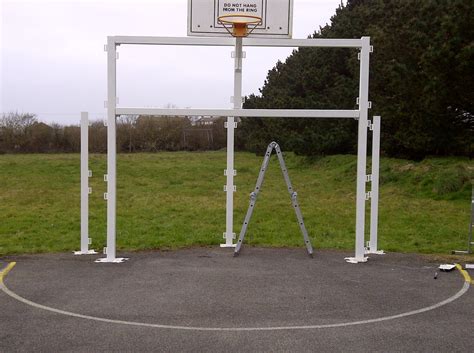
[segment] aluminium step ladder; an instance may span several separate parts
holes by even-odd
[[[288,191],[290,195],[292,203],[304,241],[308,254],[312,257],[313,253],[313,249],[305,226],[300,208],[297,199],[297,194],[293,189],[288,173],[279,145],[275,142],[271,142],[268,146],[265,155],[259,174],[254,191],[250,195],[250,203],[240,233],[239,238],[234,251],[234,256],[238,256],[253,212],[256,202],[258,194],[261,188],[273,149],[275,150],[278,158],[281,170],[287,186]]]

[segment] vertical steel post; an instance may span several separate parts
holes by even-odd
[[[107,42],[107,179],[107,192],[106,196],[107,204],[107,246],[105,252],[107,257],[96,260],[98,262],[122,262],[126,258],[116,258],[116,99],[116,67],[117,53],[115,39],[114,37],[108,37]]]
[[[379,176],[380,154],[380,145],[381,123],[381,116],[374,116],[372,124],[372,155],[371,188],[370,224],[370,237],[368,251],[365,253],[374,254],[384,254],[383,250],[378,250],[378,215],[379,193]]]
[[[80,251],[75,251],[74,255],[96,254],[95,250],[89,250],[89,241],[90,243],[88,228],[89,223],[88,218],[89,206],[88,208],[90,190],[88,180],[90,176],[90,173],[88,165],[88,137],[89,121],[87,112],[81,112],[81,160],[80,164],[81,186],[81,244]]]
[[[233,231],[233,194],[235,189],[234,184],[234,176],[235,172],[234,167],[234,141],[235,117],[228,117],[227,122],[227,153],[226,184],[226,231],[224,234],[225,244],[221,244],[221,247],[236,247],[232,240],[236,237]],[[242,38],[236,37],[234,57],[234,94],[232,98],[233,106],[234,109],[242,109],[242,73],[243,43]]]
[[[357,171],[356,213],[355,257],[346,258],[347,261],[353,263],[366,262],[364,242],[365,240],[365,213],[366,191],[366,170],[367,148],[368,115],[369,103],[368,97],[369,83],[369,69],[370,47],[370,37],[361,37],[362,45],[360,51],[360,74],[359,97],[359,107],[358,138]]]

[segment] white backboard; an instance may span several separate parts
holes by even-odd
[[[293,10],[293,0],[188,0],[188,36],[230,36],[224,26],[218,23],[218,17],[223,15],[240,14],[262,17],[262,23],[255,28],[249,37],[282,38],[291,38],[292,34]]]

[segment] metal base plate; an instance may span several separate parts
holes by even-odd
[[[81,251],[74,251],[73,254],[76,255],[88,255],[99,254],[94,250],[89,250],[85,252]]]
[[[366,249],[365,252],[365,254],[372,254],[379,255],[383,255],[386,253],[382,250],[377,250],[373,251],[369,249]]]
[[[346,257],[345,260],[348,263],[363,263],[368,261],[368,257],[359,258],[353,257]]]
[[[223,248],[235,248],[236,246],[236,244],[220,244],[220,247]]]
[[[121,263],[127,260],[129,260],[129,258],[115,258],[111,260],[110,260],[107,258],[100,258],[94,261],[97,263]]]

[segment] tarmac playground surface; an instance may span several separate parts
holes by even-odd
[[[308,257],[304,249],[253,248],[244,246],[239,257],[232,257],[232,249],[210,248],[197,248],[174,251],[137,252],[117,255],[131,257],[127,262],[119,264],[98,264],[93,261],[100,255],[76,256],[69,254],[31,255],[4,257],[0,263],[0,352],[34,351],[41,352],[315,352],[369,351],[390,352],[474,352],[474,292],[468,272],[456,269],[450,272],[438,272],[438,263],[430,263],[426,257],[403,254],[373,255],[366,264],[346,264],[344,258],[352,253],[315,250],[314,258]]]

